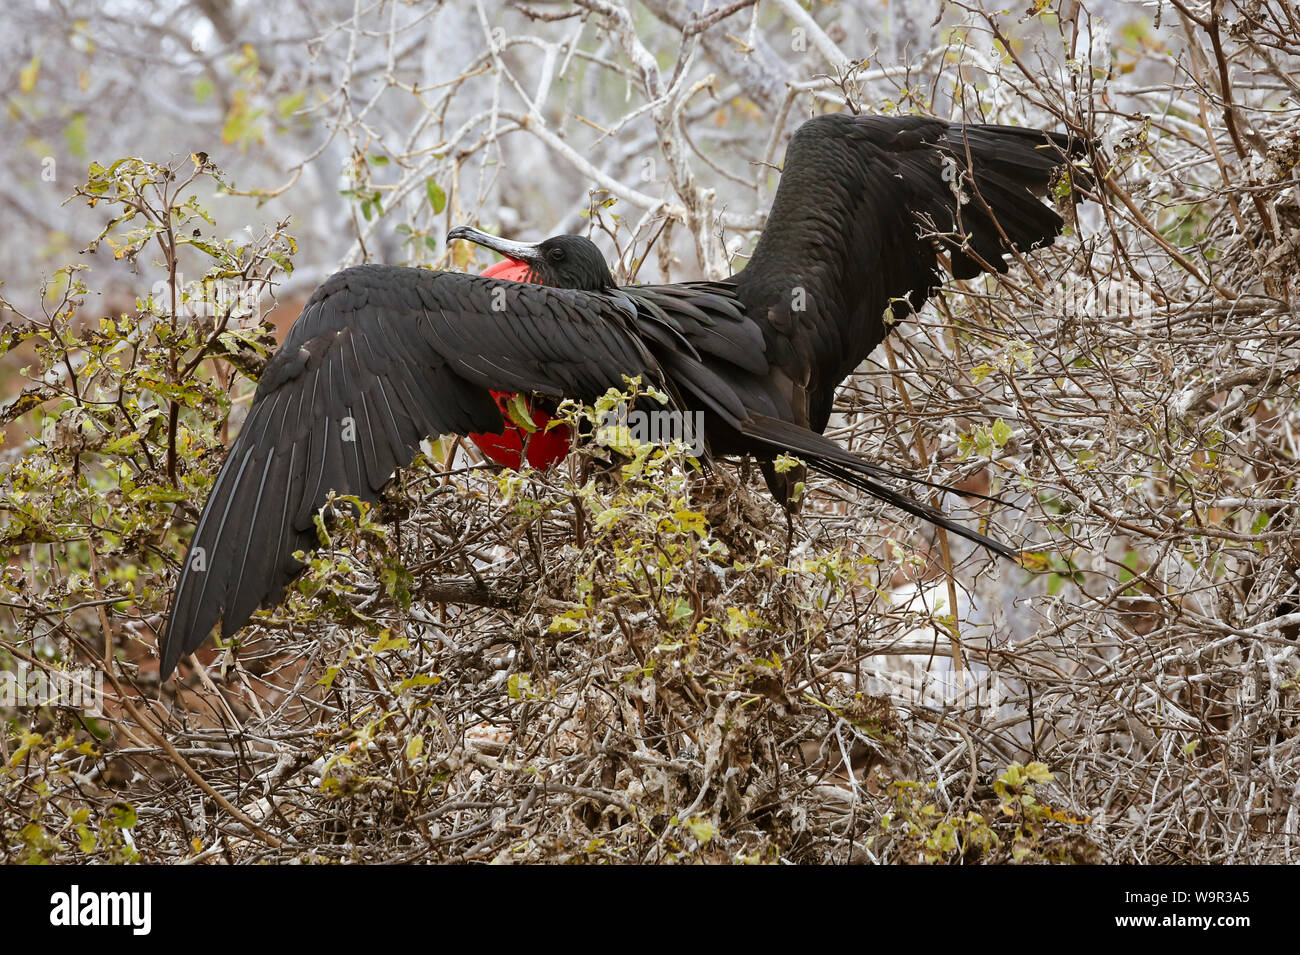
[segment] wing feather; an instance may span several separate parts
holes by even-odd
[[[322,283],[264,371],[247,418],[212,488],[182,566],[162,643],[161,674],[165,680],[182,656],[199,647],[218,622],[227,637],[238,630],[257,606],[276,603],[300,567],[292,553],[316,544],[315,516],[332,491],[374,501],[396,468],[409,464],[423,437],[500,430],[504,422],[490,390],[592,399],[631,375],[658,382],[662,371],[636,332],[624,296],[527,286],[474,276],[364,265],[336,274]],[[505,311],[493,310],[495,287],[508,287]]]

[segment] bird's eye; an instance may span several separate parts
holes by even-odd
[[[548,258],[553,262],[558,262],[563,261],[565,257],[565,253],[564,249],[560,247],[552,248],[548,253]]]

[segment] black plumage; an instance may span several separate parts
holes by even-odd
[[[956,278],[971,278],[985,270],[1008,271],[1007,256],[1052,242],[1064,224],[1059,214],[1041,201],[1060,171],[1084,151],[1084,143],[1059,134],[1015,127],[955,124],[928,118],[827,115],[803,123],[790,142],[778,191],[764,230],[747,266],[729,280],[746,313],[762,328],[770,362],[780,370],[756,387],[774,405],[774,416],[824,431],[838,385],[886,337],[886,310],[899,320],[922,305],[939,279],[938,252],[947,252]]]
[[[291,554],[316,546],[315,516],[331,490],[373,501],[396,469],[410,462],[424,436],[500,431],[505,424],[489,390],[591,400],[635,376],[666,391],[685,410],[703,409],[711,454],[752,453],[765,461],[789,451],[820,470],[1009,557],[1014,552],[883,483],[896,475],[867,464],[823,436],[836,386],[886,335],[885,313],[919,308],[938,279],[938,249],[945,249],[959,278],[990,268],[1006,271],[1006,255],[1052,241],[1063,223],[1039,198],[1075,150],[1062,136],[1018,128],[956,125],[929,119],[827,116],[806,122],[793,137],[769,220],[747,267],[727,281],[616,288],[598,249],[578,237],[558,237],[533,246],[507,242],[462,228],[448,236],[481,242],[532,266],[539,286],[428,270],[369,265],[340,271],[318,287],[259,381],[252,408],[209,496],[178,580],[162,647],[161,676],[166,679],[182,655],[197,649],[220,619],[224,637],[238,630],[257,606],[276,604],[300,567]],[[782,496],[785,480],[768,467],[769,484]]]

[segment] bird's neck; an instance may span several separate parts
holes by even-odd
[[[753,291],[745,297],[752,303],[757,297],[775,316],[788,312],[792,330],[807,329],[819,338],[815,360],[819,368],[837,369],[876,344],[856,314],[874,278],[861,264],[871,254],[871,244],[883,241],[880,235],[864,235],[862,173],[857,167],[860,160],[843,141],[823,140],[800,144],[799,154],[794,154],[794,143],[765,227],[748,264],[737,280]],[[821,332],[836,329],[840,341],[827,340]],[[815,317],[816,329],[807,323]]]

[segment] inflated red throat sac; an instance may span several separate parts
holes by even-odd
[[[525,455],[530,467],[541,470],[549,469],[567,456],[572,446],[572,431],[567,425],[558,424],[548,430],[546,426],[551,420],[550,415],[525,397],[523,402],[537,430],[529,432],[515,423],[511,416],[508,405],[515,396],[508,392],[491,391],[492,395],[501,411],[506,427],[500,434],[470,433],[468,437],[488,459],[502,466],[517,470],[521,468]],[[485,277],[520,282],[529,282],[530,265],[510,259],[504,259],[480,273]]]

